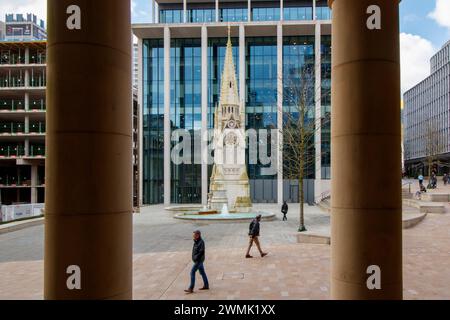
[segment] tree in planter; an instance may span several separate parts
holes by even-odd
[[[300,220],[298,232],[306,231],[304,219],[304,190],[303,183],[308,174],[309,170],[314,167],[316,157],[315,146],[315,137],[318,131],[331,121],[329,112],[322,114],[321,117],[316,118],[316,112],[315,99],[330,95],[330,90],[324,90],[321,95],[316,95],[315,84],[314,64],[306,64],[296,73],[289,75],[288,79],[285,79],[284,97],[283,126],[279,129],[282,141],[279,147],[283,154],[283,176],[291,180],[296,180],[298,183],[299,217]]]

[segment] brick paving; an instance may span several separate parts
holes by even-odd
[[[329,299],[330,246],[324,245],[296,244],[295,239],[296,222],[293,204],[288,224],[281,221],[264,222],[262,226],[262,247],[271,254],[261,260],[254,251],[254,259],[244,259],[247,223],[206,223],[198,224],[176,221],[159,206],[144,208],[143,214],[135,217],[134,240],[134,299],[141,299],[290,299]],[[404,230],[404,298],[409,299],[450,299],[450,218],[448,214],[429,214],[422,223],[411,229]],[[43,226],[37,226],[0,236],[0,299],[42,299],[43,273],[42,250]],[[189,283],[191,236],[190,232],[198,227],[204,232],[207,246],[207,259],[205,266],[211,285],[211,291],[185,295],[183,291]],[[329,222],[329,217],[312,207],[307,207],[307,224],[314,228],[325,228]],[[202,285],[201,277],[197,275],[197,286]],[[267,205],[264,207],[279,210],[276,206]]]

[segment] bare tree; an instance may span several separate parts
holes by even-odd
[[[445,145],[444,140],[439,131],[439,129],[436,121],[433,121],[433,119],[429,119],[426,123],[425,132],[425,152],[426,162],[428,166],[428,176],[431,180],[432,168],[434,163],[437,163],[439,166],[439,154],[445,152]]]
[[[304,220],[304,181],[307,176],[309,170],[314,167],[316,159],[315,148],[317,143],[315,137],[318,131],[326,125],[330,120],[330,113],[325,113],[316,118],[316,109],[315,100],[331,94],[328,89],[319,95],[315,87],[315,81],[314,66],[306,64],[293,74],[290,74],[288,79],[285,79],[284,95],[283,126],[279,129],[283,142],[279,148],[283,153],[283,176],[291,180],[296,180],[298,184],[299,214],[300,221],[298,232],[306,231]]]

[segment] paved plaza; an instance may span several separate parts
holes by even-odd
[[[263,221],[261,228],[263,249],[269,252],[268,256],[262,259],[254,252],[255,259],[244,259],[247,242],[248,223],[188,222],[173,219],[173,213],[164,210],[163,205],[144,207],[134,218],[134,299],[329,299],[330,249],[329,245],[297,244],[298,205],[291,204],[287,222],[282,221],[278,206],[268,204],[255,206],[257,210],[277,212],[277,219],[273,221]],[[419,225],[404,231],[404,295],[406,299],[450,299],[450,214],[429,214]],[[43,236],[44,226],[40,225],[0,235],[0,299],[42,299],[43,277]],[[188,285],[191,264],[192,232],[195,228],[202,230],[207,248],[205,267],[211,284],[211,291],[185,295],[183,291]],[[329,228],[329,216],[318,208],[306,206],[306,225],[311,230],[324,230]],[[197,285],[202,285],[199,275]],[[450,208],[446,203],[448,213]]]

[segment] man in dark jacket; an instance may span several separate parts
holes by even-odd
[[[205,260],[205,245],[203,240],[201,237],[201,232],[197,230],[198,231],[194,231],[193,236],[194,243],[192,253],[192,260],[194,264],[191,270],[190,277],[191,275],[191,283],[188,289],[185,290],[186,293],[194,293],[195,280],[196,272],[199,271],[205,285],[199,290],[209,290],[209,286],[208,279],[205,272],[203,264]]]
[[[288,212],[288,206],[286,201],[285,200],[282,206],[281,211],[283,214],[283,221],[287,221],[287,217],[286,216]]]
[[[261,249],[259,240],[260,230],[260,225],[261,215],[258,215],[251,223],[249,229],[249,244],[246,255],[246,258],[254,258],[250,255],[250,251],[253,244],[254,243],[256,244],[257,248],[260,253],[261,257],[263,257],[267,255],[267,253],[264,253]]]

